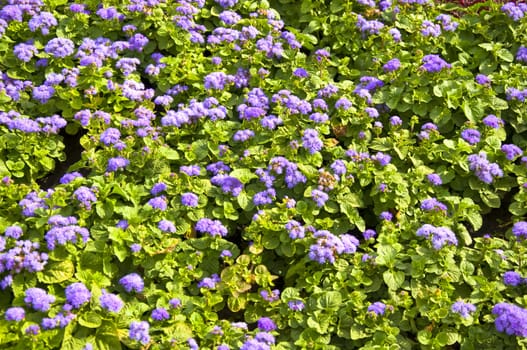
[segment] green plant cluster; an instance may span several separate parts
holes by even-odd
[[[526,347],[526,289],[527,189],[526,123],[527,23],[522,5],[485,2],[466,8],[423,1],[325,1],[149,0],[118,1],[12,0],[0,9],[0,349],[282,349],[509,349]]]

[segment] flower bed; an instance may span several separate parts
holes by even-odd
[[[0,195],[0,348],[5,349],[238,349],[513,348],[525,346],[526,223],[527,175],[525,100],[527,5],[482,3],[469,7],[421,1],[321,1],[153,0],[68,2],[64,0],[11,0],[0,8]]]

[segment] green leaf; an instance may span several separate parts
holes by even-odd
[[[251,169],[243,168],[240,168],[233,170],[229,175],[238,179],[243,183],[245,184],[249,182],[250,182],[250,180],[258,178],[259,177],[250,170]]]
[[[342,297],[340,293],[341,292],[333,291],[327,291],[329,292],[324,292],[317,300],[317,308],[324,310],[333,309],[338,309],[342,302]]]
[[[82,314],[79,318],[79,324],[80,324],[85,327],[90,328],[97,328],[101,326],[102,320],[101,316],[94,312],[89,312]]]
[[[392,271],[388,270],[383,273],[383,280],[390,290],[396,290],[401,287],[405,280],[405,276],[404,272],[400,271]]]
[[[37,273],[38,280],[43,283],[47,284],[51,284],[60,283],[69,280],[74,274],[75,269],[73,264],[70,260],[66,260],[61,262],[54,262],[48,263],[43,271]]]

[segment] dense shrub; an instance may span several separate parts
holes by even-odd
[[[525,346],[525,241],[527,235],[525,131],[526,63],[524,4],[483,3],[467,8],[422,1],[297,1],[178,0],[87,1],[83,4],[57,0],[10,1],[0,8],[0,178],[0,304],[0,347],[7,349],[285,349],[418,348],[507,349]]]

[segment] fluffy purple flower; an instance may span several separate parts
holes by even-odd
[[[305,308],[305,304],[302,301],[298,300],[292,300],[288,302],[288,306],[290,310],[295,311],[301,311]]]
[[[164,220],[159,221],[158,226],[158,227],[161,231],[166,232],[172,233],[176,232],[176,228],[173,222],[168,220],[162,219]]]
[[[38,51],[36,47],[30,44],[22,43],[21,43],[14,46],[13,52],[17,58],[24,62],[29,62],[34,55],[38,54]]]
[[[278,301],[280,298],[280,290],[276,289],[274,291],[273,289],[270,293],[266,290],[262,290],[260,293],[260,296],[265,300],[269,302],[271,302]]]
[[[495,177],[503,177],[503,172],[497,163],[491,163],[487,160],[485,152],[480,152],[479,154],[475,154],[468,156],[469,166],[470,170],[474,171],[476,175],[482,181],[488,184],[492,183]]]
[[[368,240],[375,237],[377,234],[375,230],[371,229],[368,229],[363,232],[363,236],[365,240]]]
[[[260,192],[259,192],[254,195],[253,200],[254,205],[258,206],[260,205],[271,204],[276,196],[276,192],[273,188],[269,188],[265,190]]]
[[[197,232],[206,233],[214,237],[215,236],[225,237],[228,233],[227,228],[218,220],[213,220],[206,218],[201,218],[196,224],[195,229]]]
[[[151,206],[154,209],[158,209],[162,211],[165,211],[167,208],[167,200],[165,196],[160,196],[152,198],[147,202],[147,205]]]
[[[501,11],[505,13],[510,18],[514,21],[518,21],[522,18],[524,17],[525,7],[523,9],[518,5],[522,5],[521,4],[520,2],[517,6],[514,2],[507,2],[501,7]]]
[[[110,172],[114,172],[120,169],[124,168],[130,164],[129,160],[123,157],[116,157],[108,159],[108,162],[106,171]]]
[[[134,321],[130,323],[129,334],[130,339],[139,341],[140,343],[145,344],[149,343],[150,341],[149,330],[149,323],[145,321]]]
[[[74,50],[74,43],[70,39],[64,38],[52,38],[46,45],[44,49],[46,53],[50,54],[57,58],[63,58],[73,54]]]
[[[136,273],[131,273],[119,279],[119,284],[129,293],[133,291],[140,293],[143,291],[144,287],[144,282],[140,275]]]
[[[5,312],[5,319],[8,321],[22,321],[25,317],[25,310],[21,307],[9,307]]]
[[[276,329],[277,329],[277,327],[273,320],[267,317],[262,317],[258,320],[257,324],[259,329],[265,332],[270,332]]]
[[[427,175],[427,179],[432,185],[437,186],[442,185],[442,181],[441,177],[437,174],[433,173]]]
[[[40,331],[40,327],[38,325],[32,324],[34,325],[29,325],[24,331],[26,335],[37,335]]]
[[[335,108],[337,109],[341,109],[345,111],[352,107],[352,104],[350,100],[345,97],[340,97],[335,103]]]
[[[438,37],[441,33],[441,27],[437,24],[435,24],[427,20],[424,20],[421,27],[421,32],[423,36],[430,37],[430,36],[434,37]]]
[[[248,129],[244,130],[239,130],[234,134],[233,139],[235,141],[240,142],[244,142],[248,140],[254,136],[254,132],[252,130]]]
[[[200,167],[196,165],[193,165],[189,166],[181,166],[180,168],[180,172],[184,173],[189,176],[199,176],[200,174]]]
[[[43,85],[39,86],[33,87],[32,92],[32,98],[36,100],[43,104],[47,103],[49,99],[51,99],[55,93],[55,89],[51,86],[46,85]]]
[[[486,86],[490,86],[491,82],[490,78],[487,76],[483,74],[477,74],[475,79],[478,84]]]
[[[516,55],[516,60],[520,62],[527,62],[527,47],[524,47],[523,45],[519,47],[517,52]]]
[[[396,58],[390,60],[384,65],[383,66],[383,70],[386,72],[391,72],[395,71],[399,69],[401,65],[400,60]]]
[[[324,192],[317,189],[313,189],[311,192],[311,196],[312,198],[315,202],[318,207],[323,207],[326,202],[329,198],[328,194]]]
[[[31,307],[36,311],[46,312],[51,308],[51,304],[55,302],[55,298],[53,295],[49,295],[46,291],[40,288],[30,288],[25,291],[25,296],[24,301],[27,305]]]
[[[467,142],[472,145],[477,144],[480,140],[480,133],[478,130],[474,129],[466,129],[461,132],[461,137]]]
[[[418,236],[427,238],[431,240],[433,248],[437,250],[441,249],[443,246],[448,244],[453,245],[457,245],[458,241],[454,233],[449,229],[445,227],[436,227],[429,224],[425,224],[417,230],[416,234]]]
[[[107,128],[100,136],[100,140],[104,145],[108,146],[114,144],[120,140],[121,135],[119,130],[115,128]]]
[[[422,65],[421,68],[431,73],[435,73],[439,72],[444,69],[448,69],[451,68],[451,65],[445,61],[438,55],[431,54],[423,57],[422,61]]]
[[[23,232],[22,228],[18,226],[14,225],[15,226],[10,226],[5,229],[5,233],[4,233],[6,237],[12,237],[10,238],[18,239],[22,236]],[[1,252],[4,249],[0,249]]]
[[[367,34],[379,34],[380,30],[384,27],[383,23],[377,20],[366,20],[362,15],[358,15],[357,18],[357,25],[356,23],[357,28],[359,28],[362,33]]]
[[[389,164],[391,160],[391,156],[387,154],[381,153],[383,152],[378,152],[378,153],[371,157],[371,159],[378,162],[380,166],[385,166]]]
[[[460,300],[456,302],[451,306],[451,311],[460,315],[461,317],[466,318],[470,316],[470,314],[476,311],[476,306],[470,303],[467,303],[461,300]]]
[[[518,239],[523,238],[527,238],[527,222],[523,221],[519,221],[521,222],[516,222],[513,226],[512,231],[513,235],[517,237]]]
[[[74,191],[73,196],[74,196],[76,200],[80,202],[81,206],[88,210],[91,210],[91,205],[97,201],[97,199],[95,195],[91,190],[91,189],[85,186],[81,186],[76,190]]]
[[[309,77],[309,73],[303,68],[297,68],[293,71],[293,75],[299,78],[305,78]]]
[[[423,200],[421,204],[421,209],[427,211],[446,211],[447,209],[446,205],[439,201],[435,198],[430,198]]]
[[[386,306],[384,303],[380,302],[376,302],[368,306],[367,312],[370,313],[380,316],[384,315],[386,310]]]
[[[514,271],[506,271],[503,276],[503,283],[509,286],[517,286],[521,284],[523,280],[520,274]]]
[[[101,305],[102,308],[111,312],[117,313],[121,310],[124,305],[124,304],[120,297],[117,295],[111,293],[107,293],[104,289],[103,294],[100,296],[99,301]]]
[[[499,118],[494,115],[490,114],[483,119],[483,122],[485,125],[490,127],[496,129],[503,125],[504,124],[503,120]]]
[[[53,14],[48,12],[43,11],[38,14],[32,17],[28,22],[28,26],[31,32],[36,32],[39,28],[43,36],[49,34],[49,28],[56,26],[58,24],[56,19]]]
[[[379,215],[379,219],[386,221],[391,221],[393,219],[393,215],[388,211],[384,211]]]
[[[87,287],[81,282],[77,282],[72,284],[65,288],[66,302],[74,308],[80,308],[84,304],[90,301],[91,297],[91,294]]]
[[[204,288],[211,289],[216,287],[216,284],[220,282],[221,281],[220,277],[216,274],[214,274],[210,276],[212,277],[206,277],[201,280],[198,284],[198,288]]]
[[[523,337],[527,337],[527,322],[524,321],[527,319],[527,310],[512,304],[502,302],[495,305],[492,310],[492,314],[496,315],[495,324],[496,330],[500,332],[504,332],[509,335],[513,335]]]
[[[517,146],[513,144],[506,144],[502,145],[501,150],[505,155],[507,159],[512,161],[513,160],[522,155],[523,153],[522,149]]]
[[[318,134],[318,132],[314,129],[306,129],[304,132],[302,139],[303,142],[302,145],[305,149],[309,151],[310,154],[313,154],[319,151],[323,148],[323,142],[319,139]]]
[[[158,307],[152,311],[151,316],[153,320],[158,321],[168,320],[170,317],[169,313],[168,312],[165,308],[161,307]]]
[[[199,198],[196,194],[189,192],[187,193],[183,193],[181,196],[181,203],[186,206],[191,207],[197,207]]]
[[[220,186],[223,192],[227,194],[232,194],[232,196],[236,197],[240,194],[243,189],[243,185],[239,179],[226,175],[220,174],[212,177],[211,182],[213,185]]]
[[[285,227],[288,232],[291,239],[300,239],[305,237],[305,229],[299,222],[294,220],[291,220],[286,223]]]

